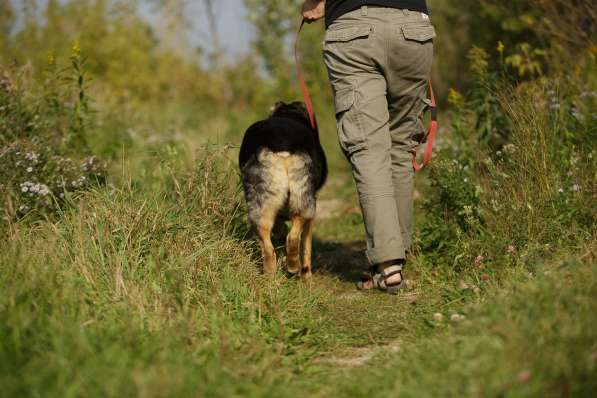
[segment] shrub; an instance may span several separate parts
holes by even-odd
[[[450,99],[454,106],[451,116],[453,123],[450,145],[442,150],[430,170],[429,176],[431,192],[427,193],[423,206],[426,216],[418,236],[419,245],[432,262],[452,262],[456,268],[471,264],[483,253],[485,259],[507,263],[507,253],[515,251],[524,253],[527,259],[537,256],[549,256],[563,247],[581,247],[595,235],[594,177],[597,164],[595,109],[597,104],[596,83],[594,76],[595,60],[592,56],[579,60],[577,73],[573,75],[544,77],[515,86],[488,71],[490,60],[481,49],[471,51],[472,69],[476,77],[476,84],[465,96],[452,91]],[[486,136],[495,138],[483,145]],[[502,87],[498,93],[494,87]]]
[[[0,80],[0,205],[2,209],[1,221],[6,222],[29,215],[33,218],[54,215],[67,201],[69,195],[106,182],[105,166],[97,157],[91,156],[87,144],[87,137],[94,124],[86,92],[87,78],[80,50],[76,45],[68,68],[61,68],[52,59],[46,73],[46,78],[40,90],[35,88],[35,82],[27,68],[15,68],[3,71]]]

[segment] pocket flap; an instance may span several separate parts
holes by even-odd
[[[353,106],[355,98],[354,91],[353,87],[348,87],[337,91],[335,95],[335,104],[336,114],[344,112],[348,110]]]
[[[432,39],[436,37],[435,29],[432,24],[427,23],[423,24],[412,24],[406,25],[402,27],[402,31],[404,36],[406,40],[412,40],[420,42],[424,42]]]
[[[345,42],[350,41],[354,39],[364,37],[368,37],[371,31],[371,26],[360,26],[356,27],[348,27],[332,30],[326,31],[325,42]]]

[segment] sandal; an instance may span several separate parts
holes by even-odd
[[[372,268],[372,274],[370,278],[358,282],[357,286],[359,290],[371,290],[372,288],[376,288],[390,294],[397,294],[402,289],[406,288],[406,282],[402,275],[403,266],[399,264],[395,264],[385,268],[382,272],[375,272],[376,268]],[[389,283],[388,280],[395,275],[401,275],[401,281],[396,283]],[[372,287],[366,287],[370,283]]]

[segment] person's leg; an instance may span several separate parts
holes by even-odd
[[[428,18],[420,13],[406,11],[397,16],[398,36],[395,40],[389,41],[387,70],[385,72],[388,83],[388,95],[392,148],[391,152],[393,185],[404,247],[408,250],[412,242],[413,222],[414,170],[412,163],[413,154],[423,139],[426,131],[423,121],[423,115],[429,103],[427,91],[433,56],[433,39],[435,32]]]
[[[358,10],[341,18],[327,31],[324,49],[324,56],[334,94],[339,138],[340,144],[351,164],[358,192],[364,219],[367,239],[367,257],[372,265],[403,258],[405,254],[395,197],[392,175],[391,142],[388,122],[389,118],[386,95],[387,89],[385,77],[379,68],[379,63],[385,59],[385,39],[376,28],[375,23],[364,15],[360,19]]]

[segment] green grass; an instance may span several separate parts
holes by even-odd
[[[339,199],[317,226],[315,254],[317,269],[313,282],[308,284],[279,275],[270,280],[259,273],[257,245],[247,237],[237,185],[224,183],[236,179],[234,172],[209,162],[212,153],[201,154],[194,168],[175,151],[156,154],[142,150],[133,153],[134,169],[146,171],[133,179],[117,176],[118,185],[85,194],[56,222],[20,223],[10,225],[0,246],[0,386],[3,396],[370,396],[568,396],[588,396],[597,390],[594,380],[597,345],[595,303],[597,293],[593,246],[541,265],[531,278],[524,266],[505,267],[484,282],[474,267],[459,273],[444,264],[427,264],[423,256],[411,264],[407,276],[411,283],[407,293],[396,297],[355,291],[354,282],[364,268],[362,223],[347,173],[337,173],[322,194],[322,202]],[[459,287],[461,280],[481,288],[477,292]],[[454,313],[465,314],[465,320],[453,323],[449,318]],[[437,323],[432,314],[441,312],[445,319]],[[227,150],[215,154],[233,157]]]
[[[583,172],[565,176],[582,189],[564,194],[538,190],[527,176],[527,165],[546,164],[546,186],[558,186],[563,168],[557,160],[569,154],[545,157],[547,150],[520,151],[477,176],[482,190],[468,182],[479,169],[466,170],[435,159],[433,172],[421,175],[417,182],[417,225],[444,246],[439,250],[421,250],[425,237],[420,231],[406,274],[409,288],[398,296],[356,291],[355,284],[367,266],[364,254],[363,224],[348,164],[338,149],[332,117],[320,117],[321,135],[330,166],[330,178],[320,196],[314,248],[315,276],[310,284],[279,274],[272,278],[261,275],[258,248],[248,229],[235,162],[241,131],[257,116],[247,113],[231,117],[221,114],[208,115],[191,106],[169,105],[160,113],[147,107],[128,123],[134,128],[126,144],[117,149],[113,142],[122,142],[118,129],[112,132],[101,151],[111,158],[108,184],[87,192],[72,193],[62,213],[48,220],[32,218],[2,225],[0,247],[0,396],[88,397],[253,396],[396,396],[411,397],[596,396],[597,363],[595,238],[589,188],[594,164],[589,156]],[[103,114],[108,120],[92,138],[92,147],[99,147],[102,131],[127,126],[123,121]],[[524,143],[532,142],[534,132],[523,120],[513,134]],[[479,210],[479,220],[459,210],[472,202]],[[559,131],[554,128],[548,141],[556,144]],[[475,191],[487,190],[477,202]],[[531,161],[518,161],[517,156],[530,156]]]

